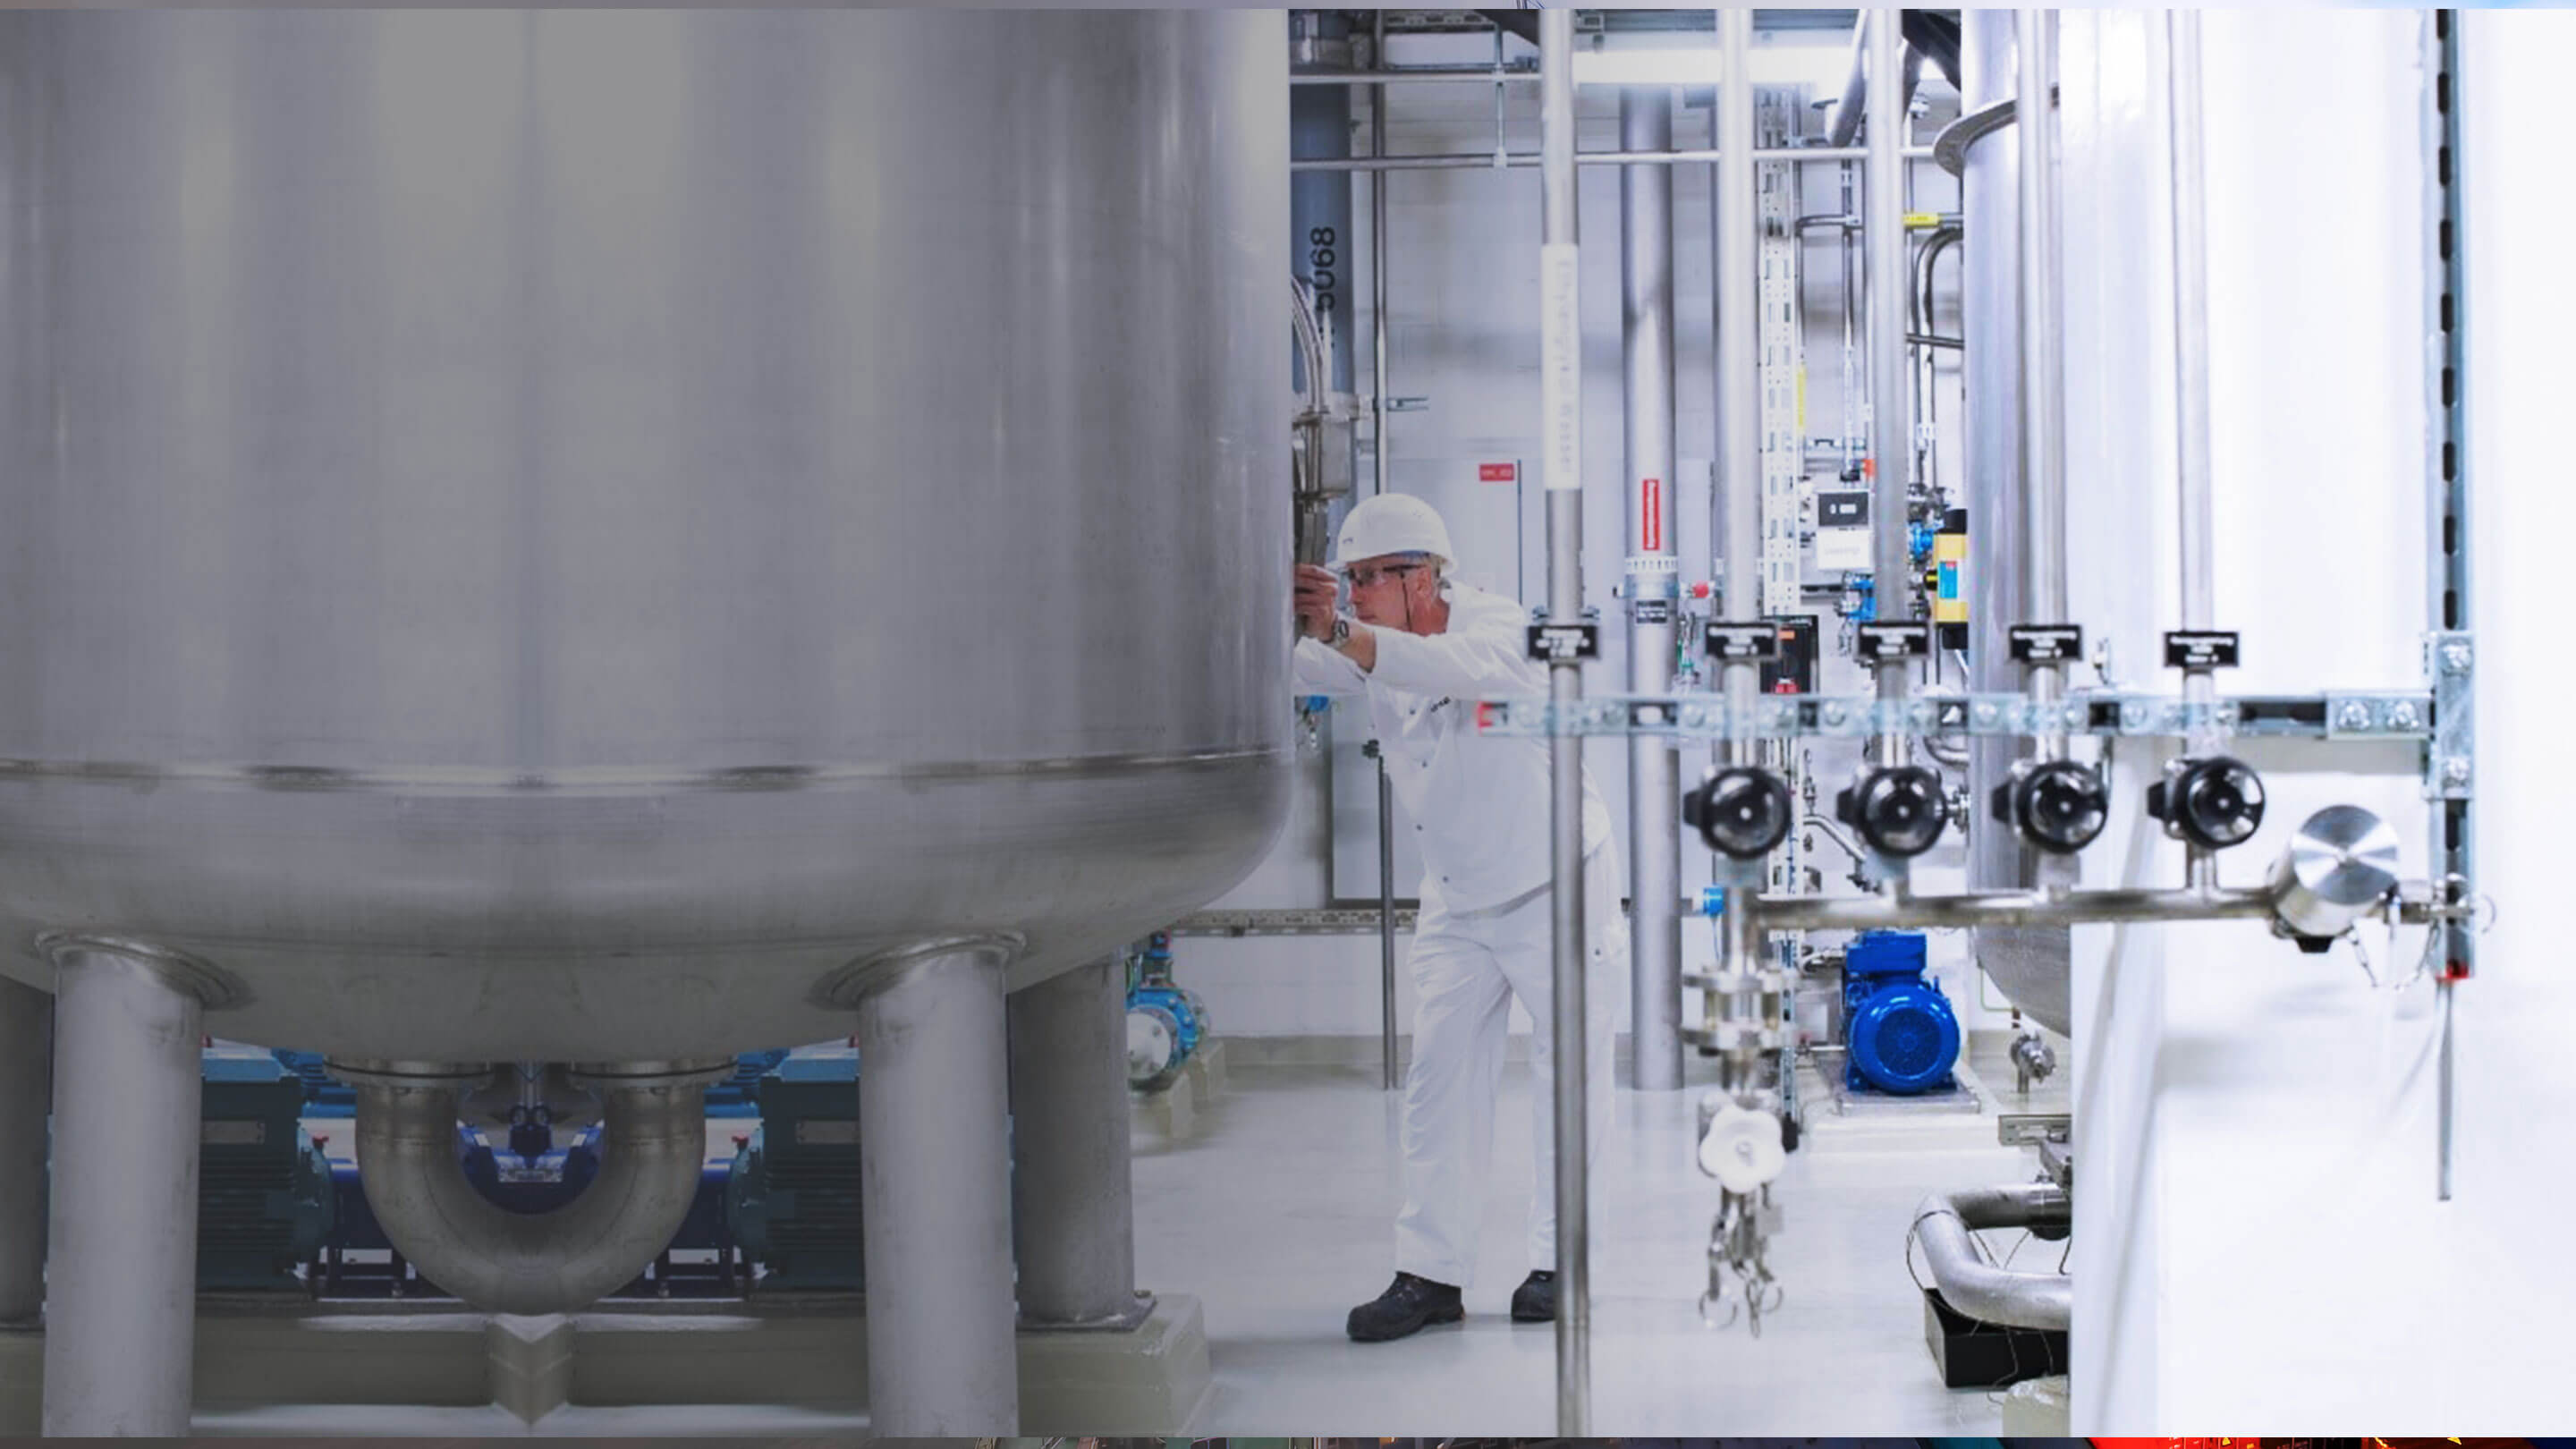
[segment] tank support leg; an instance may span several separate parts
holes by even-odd
[[[1124,1070],[1124,986],[1118,960],[1106,957],[1021,991],[1010,998],[1010,1075],[1014,1152],[1014,1241],[1018,1267],[1020,1324],[1026,1329],[1134,1327],[1151,1313],[1152,1299],[1136,1294],[1128,1090]]]
[[[185,1436],[190,1422],[200,1130],[202,999],[193,981],[148,954],[82,944],[57,948],[52,1200],[42,1422],[47,1436]]]
[[[871,973],[859,1001],[861,1173],[871,1436],[990,1437],[1017,1433],[1018,1397],[1010,1227],[1004,950],[977,942],[948,950],[924,952]]]

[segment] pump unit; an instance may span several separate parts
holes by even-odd
[[[202,1064],[201,1145],[197,1223],[197,1283],[201,1289],[255,1290],[300,1288],[295,1268],[318,1257],[335,1227],[336,1205],[328,1159],[298,1123],[304,1100],[304,1083],[266,1051],[218,1045],[205,1051]]]
[[[1130,957],[1127,1009],[1128,1072],[1130,1086],[1141,1091],[1159,1091],[1176,1081],[1211,1030],[1207,1009],[1195,994],[1176,985],[1172,976],[1172,958],[1169,933],[1156,932]]]
[[[865,1285],[861,1228],[858,1055],[850,1046],[828,1046],[793,1051],[760,1078],[757,1090],[760,1125],[735,1158],[725,1194],[725,1221],[744,1253],[767,1269],[759,1284],[765,1289],[857,1291]]]
[[[1916,932],[1870,931],[1853,940],[1845,954],[1846,1085],[1854,1090],[1910,1095],[1951,1088],[1961,1040],[1959,1024],[1945,996],[1926,977],[1926,937]]]

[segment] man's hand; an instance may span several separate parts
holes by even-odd
[[[1294,612],[1301,633],[1318,640],[1329,638],[1338,612],[1340,580],[1332,571],[1315,565],[1299,564],[1295,576]]]

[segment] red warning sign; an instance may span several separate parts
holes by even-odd
[[[1483,463],[1479,465],[1479,482],[1484,483],[1509,483],[1517,481],[1517,464],[1509,462]]]
[[[1649,477],[1641,480],[1641,550],[1650,553],[1660,552],[1664,550],[1660,479]]]

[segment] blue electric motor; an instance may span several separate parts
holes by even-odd
[[[1172,979],[1173,960],[1168,933],[1157,932],[1131,957],[1127,1007],[1128,1075],[1132,1089],[1157,1092],[1177,1079],[1210,1030],[1207,1009],[1195,994],[1177,986]]]
[[[328,1159],[299,1123],[305,1088],[295,1075],[268,1053],[259,1049],[216,1046],[203,1052],[197,1231],[199,1287],[213,1289],[284,1289],[298,1286],[297,1265],[317,1259],[336,1228],[336,1201]]]
[[[765,1266],[764,1290],[857,1291],[864,1287],[858,1053],[845,1045],[792,1051],[760,1077],[756,1092],[761,1124],[734,1159],[725,1192],[725,1222],[746,1256]]]
[[[1914,932],[1874,931],[1863,933],[1845,951],[1846,1084],[1853,1089],[1910,1095],[1954,1087],[1953,1072],[1962,1040],[1958,1022],[1944,995],[1926,977],[1926,937]]]

